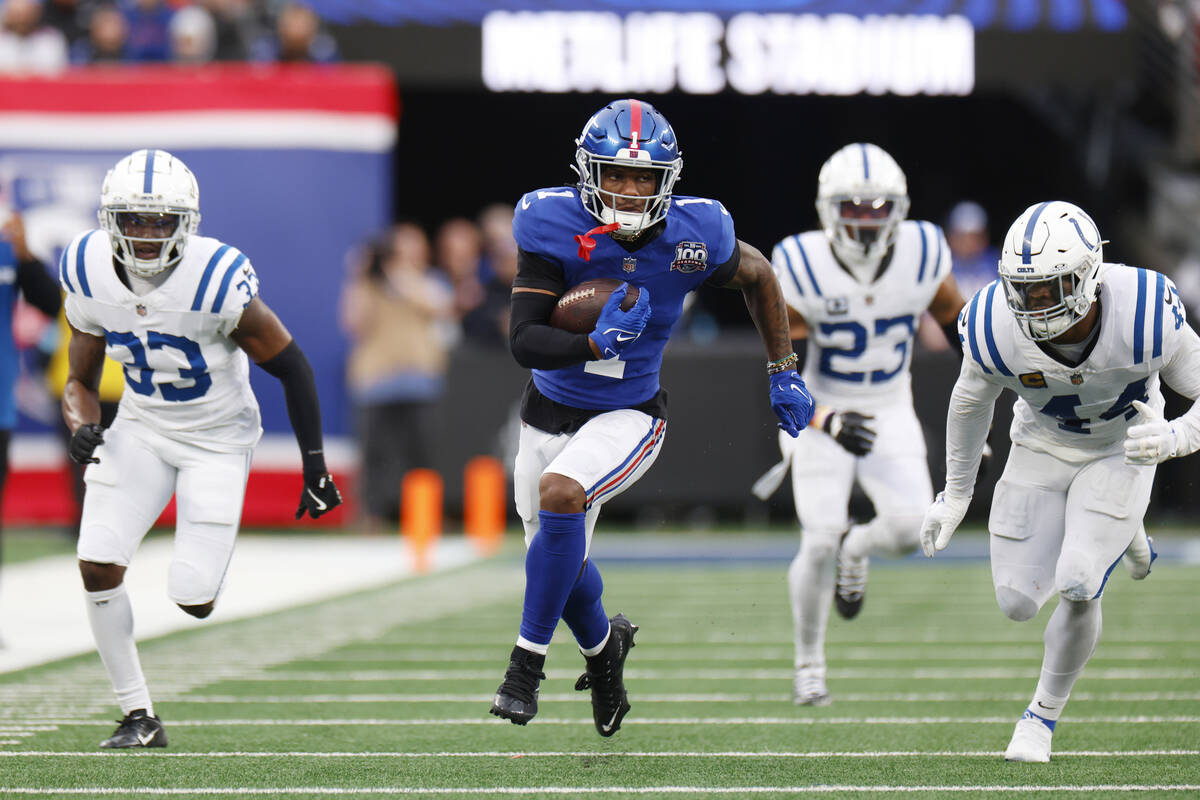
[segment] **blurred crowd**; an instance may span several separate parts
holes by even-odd
[[[461,345],[489,348],[502,357],[507,346],[509,295],[517,267],[517,251],[511,232],[514,208],[506,203],[487,206],[475,219],[455,218],[443,222],[431,236],[419,223],[400,220],[352,254],[340,303],[340,323],[351,344],[346,375],[362,462],[360,496],[363,527],[368,530],[390,527],[400,514],[397,488],[408,469],[433,466],[436,426],[431,415],[443,394],[450,350]]]
[[[316,13],[307,4],[293,0],[0,0],[0,73],[54,73],[73,65],[129,63],[199,64],[220,61],[287,62],[327,62],[337,60],[337,42],[323,29]]]

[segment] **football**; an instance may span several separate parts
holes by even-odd
[[[550,317],[550,324],[555,327],[575,333],[589,333],[593,331],[600,313],[612,292],[621,286],[622,280],[603,278],[586,281],[568,289],[559,299]],[[621,305],[622,310],[629,310],[636,302],[640,293],[637,287],[631,285]]]

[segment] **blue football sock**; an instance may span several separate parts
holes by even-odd
[[[520,636],[536,644],[549,645],[568,598],[578,578],[586,549],[585,513],[581,512],[564,514],[541,510],[539,514],[540,528],[528,548],[525,561],[526,581]]]
[[[581,649],[585,651],[593,649],[604,641],[609,632],[609,621],[602,602],[603,581],[599,572],[593,562],[589,559],[569,595],[563,610],[562,617],[572,631]]]

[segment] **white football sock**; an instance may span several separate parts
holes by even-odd
[[[789,567],[788,576],[789,593],[793,616],[796,666],[824,664],[824,640],[832,600],[835,578],[833,566],[836,553],[837,534],[823,535],[807,533],[803,535],[800,549]]]
[[[1101,600],[1070,601],[1060,597],[1058,605],[1051,615],[1044,633],[1044,658],[1038,687],[1031,710],[1049,719],[1057,719],[1057,713],[1052,717],[1043,714],[1036,706],[1040,693],[1045,695],[1044,703],[1049,706],[1060,699],[1063,706],[1074,685],[1097,646],[1102,628]]]
[[[154,714],[149,692],[139,661],[133,633],[134,627],[131,604],[124,583],[112,589],[85,593],[88,617],[99,655],[111,681],[123,715],[137,709],[145,709],[148,714]]]

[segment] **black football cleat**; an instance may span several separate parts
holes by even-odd
[[[576,682],[575,689],[580,691],[590,689],[595,727],[601,736],[610,737],[620,728],[621,722],[631,708],[623,682],[623,666],[630,650],[634,645],[634,634],[640,629],[619,612],[610,622],[610,635],[605,647],[599,654],[586,658],[587,670]]]
[[[544,666],[546,656],[515,646],[510,657],[510,662],[503,681],[496,693],[490,710],[491,714],[507,719],[518,725],[525,725],[537,714],[537,699],[540,681],[545,679]]]
[[[841,535],[836,558],[835,607],[840,616],[848,620],[854,618],[861,610],[865,600],[865,592],[868,572],[869,558],[851,558],[845,553],[844,546],[849,530]]]
[[[149,716],[144,709],[136,709],[125,716],[112,736],[100,743],[100,747],[105,748],[166,747],[168,743],[164,727],[158,716]]]

